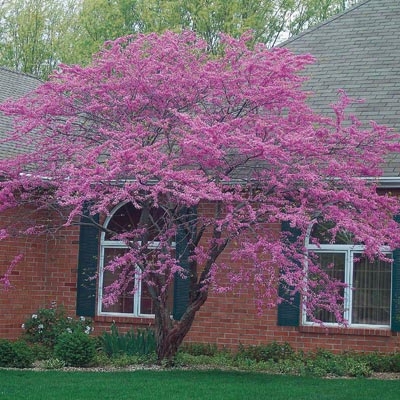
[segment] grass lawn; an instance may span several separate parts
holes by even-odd
[[[395,400],[400,399],[400,380],[354,379],[328,379],[286,376],[277,376],[255,373],[212,371],[183,371],[179,370],[161,371],[88,372],[4,370],[0,371],[0,400],[54,400],[125,400],[175,399],[184,400],[213,400],[248,399],[299,400],[303,399],[312,400],[366,399]]]

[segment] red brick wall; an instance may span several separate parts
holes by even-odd
[[[262,315],[257,314],[252,294],[245,290],[218,295],[211,294],[207,302],[198,314],[186,341],[193,342],[215,343],[220,346],[236,349],[239,344],[248,345],[266,344],[273,341],[288,342],[296,349],[310,350],[320,347],[338,352],[347,350],[392,352],[400,350],[400,336],[387,330],[339,329],[327,329],[316,327],[277,327],[277,309],[268,310]],[[0,337],[13,339],[19,337],[22,332],[21,325],[27,317],[42,307],[49,307],[53,301],[64,305],[71,316],[75,316],[76,298],[76,274],[79,232],[77,228],[60,229],[55,234],[5,240],[0,242],[0,276],[5,272],[10,262],[16,254],[23,253],[25,257],[15,268],[12,274],[12,288],[7,291],[0,290]],[[96,317],[94,325],[96,334],[108,329],[114,320],[122,331],[133,327],[146,327],[152,324],[152,319],[144,318],[128,318]],[[0,221],[2,225],[15,221],[15,215],[3,214]],[[20,210],[17,218],[21,217]]]
[[[220,348],[225,347],[235,350],[240,345],[259,345],[271,343],[272,341],[287,342],[296,350],[310,351],[319,348],[324,348],[338,353],[343,351],[386,352],[400,351],[400,335],[387,330],[356,329],[342,328],[298,327],[277,327],[277,313],[276,309],[267,310],[263,315],[258,315],[252,297],[243,295],[239,297],[234,293],[221,295],[211,295],[204,306],[198,313],[191,330],[185,340],[186,342],[205,343],[216,343]],[[145,318],[126,318],[96,317],[96,332],[108,330],[113,320],[122,331],[135,327],[144,327],[151,326],[152,320]]]
[[[205,306],[198,314],[191,331],[185,341],[198,342],[209,342],[234,349],[240,344],[247,345],[257,345],[269,343],[273,341],[282,342],[288,342],[294,349],[308,351],[323,348],[336,352],[348,351],[383,352],[400,351],[400,335],[389,330],[371,329],[328,328],[306,326],[294,327],[277,327],[277,312],[276,308],[268,310],[262,315],[258,315],[252,298],[243,296],[239,297],[234,294],[220,296],[211,296]]]
[[[10,238],[0,242],[0,276],[5,273],[12,259],[18,254],[22,254],[23,258],[14,268],[11,275],[11,288],[7,290],[0,289],[0,337],[7,338],[18,338],[22,332],[21,326],[25,319],[40,308],[50,306],[52,302],[65,305],[69,314],[75,315],[76,289],[76,277],[78,242],[79,232],[78,228],[61,229],[55,233]],[[23,221],[26,215],[30,214],[30,210],[18,210],[16,214],[6,213],[1,215],[1,226],[7,226],[18,223],[18,227],[23,227]]]

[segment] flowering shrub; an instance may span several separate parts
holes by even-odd
[[[53,303],[50,308],[42,308],[28,318],[22,325],[22,327],[25,331],[23,335],[26,340],[31,343],[40,343],[48,347],[54,347],[60,335],[66,332],[68,333],[79,332],[89,334],[93,331],[91,320],[81,316],[79,319],[75,319],[67,315],[64,308],[62,306],[58,307]]]

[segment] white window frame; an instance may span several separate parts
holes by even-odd
[[[388,325],[376,324],[360,324],[352,323],[352,308],[353,284],[354,254],[364,253],[365,247],[361,245],[333,244],[323,244],[317,245],[307,244],[306,247],[308,252],[312,252],[316,254],[327,253],[333,254],[331,253],[345,254],[345,282],[347,286],[344,290],[344,318],[348,323],[349,327],[373,329],[386,329],[390,328],[392,315],[391,316],[392,290],[392,276],[390,284],[391,292],[389,306],[390,317]],[[302,325],[320,325],[307,319],[306,308],[303,301],[302,314]],[[392,251],[387,247],[381,249],[383,254],[392,255]],[[325,322],[322,325],[336,327],[341,325],[337,323]],[[309,242],[308,237],[306,242]]]
[[[129,247],[122,241],[110,240],[106,240],[106,233],[102,231],[100,239],[99,275],[98,284],[98,297],[97,312],[99,316],[129,317],[154,319],[155,315],[153,314],[144,314],[140,312],[141,302],[142,283],[140,277],[141,272],[139,267],[136,268],[135,277],[135,282],[133,298],[133,308],[132,313],[107,312],[102,310],[103,294],[103,280],[105,253],[106,249],[112,248],[117,249],[126,249]],[[104,222],[103,226],[106,228],[116,212],[128,202],[123,202],[114,208]],[[159,246],[159,242],[154,241],[149,244],[149,249],[157,249]],[[176,243],[172,243],[172,246],[175,247]]]

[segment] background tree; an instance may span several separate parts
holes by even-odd
[[[108,44],[89,67],[63,66],[58,73],[26,98],[0,106],[1,110],[16,117],[15,128],[6,140],[26,144],[29,152],[0,162],[0,212],[24,205],[37,210],[56,210],[66,226],[83,222],[106,232],[109,238],[126,242],[127,251],[115,256],[105,268],[116,276],[102,300],[108,305],[134,290],[131,284],[135,269],[139,267],[142,282],[146,285],[154,304],[159,359],[171,359],[190,328],[197,312],[207,299],[210,290],[220,291],[233,290],[236,284],[249,285],[259,308],[274,306],[281,301],[277,292],[277,281],[282,278],[294,293],[303,295],[308,311],[320,307],[336,313],[340,323],[339,282],[334,281],[308,258],[306,269],[304,244],[311,225],[316,222],[327,223],[332,241],[343,231],[353,235],[355,242],[365,243],[367,256],[381,256],[382,245],[399,247],[400,230],[392,217],[399,209],[398,199],[387,195],[378,196],[375,182],[360,177],[381,175],[380,166],[386,153],[399,149],[399,136],[375,124],[364,130],[354,117],[346,119],[344,111],[350,100],[343,96],[335,107],[336,121],[315,115],[306,104],[306,95],[300,90],[303,79],[298,74],[312,59],[308,56],[295,56],[285,49],[268,50],[261,43],[252,50],[246,46],[251,38],[236,40],[225,36],[223,56],[215,57],[208,52],[208,44],[190,32],[179,34],[167,32],[160,36],[154,34],[123,38]],[[141,214],[123,231],[97,223],[95,215],[108,215],[115,206],[125,201]],[[169,294],[174,283],[186,282],[186,297],[181,315],[172,320]],[[38,234],[49,228],[46,220],[20,228],[20,234]],[[277,232],[276,226],[284,222],[297,231],[296,237]],[[309,272],[318,277],[318,292],[313,291],[315,282],[307,278]],[[3,227],[0,239],[11,233]]]
[[[178,32],[184,29],[193,30],[207,41],[210,51],[218,52],[219,35],[224,32],[234,37],[239,37],[248,30],[253,30],[253,41],[265,43],[271,47],[285,38],[297,34],[308,27],[325,20],[330,16],[338,13],[355,4],[357,0],[233,0],[228,2],[223,0],[123,0],[103,1],[83,0],[80,17],[85,23],[79,25],[88,31],[83,35],[88,34],[89,38],[93,38],[91,50],[99,49],[105,40],[116,38],[118,36],[112,36],[110,26],[114,26],[114,31],[118,30],[121,34],[155,32],[160,33],[168,29]],[[97,33],[94,38],[90,33],[94,28]],[[91,51],[85,51],[86,57],[91,55]],[[80,42],[83,46],[85,41]]]
[[[134,12],[135,2],[130,0],[130,7],[128,7],[128,1],[124,0],[82,0],[79,5],[74,16],[73,29],[70,29],[66,38],[66,42],[71,44],[71,51],[63,57],[62,62],[68,64],[86,64],[91,60],[92,54],[96,53],[102,46],[105,41],[112,40],[125,35],[133,33],[132,26],[130,25],[131,13]]]
[[[161,32],[168,30],[178,32],[189,28],[207,40],[209,51],[218,52],[219,37],[221,32],[237,37],[249,30],[253,30],[253,42],[262,42],[271,47],[280,41],[355,4],[355,0],[234,0],[230,1],[220,0],[73,0],[61,1],[53,0],[8,0],[0,3],[0,64],[24,72],[45,78],[59,63],[87,65],[90,61],[93,53],[99,51],[105,41],[115,39],[124,35],[142,32]]]
[[[74,0],[61,1],[49,0],[38,1],[34,0],[8,0],[0,3],[0,65],[5,66],[26,73],[45,78],[59,63],[63,59],[69,45],[64,42],[65,36],[72,25],[72,21],[78,11]]]

